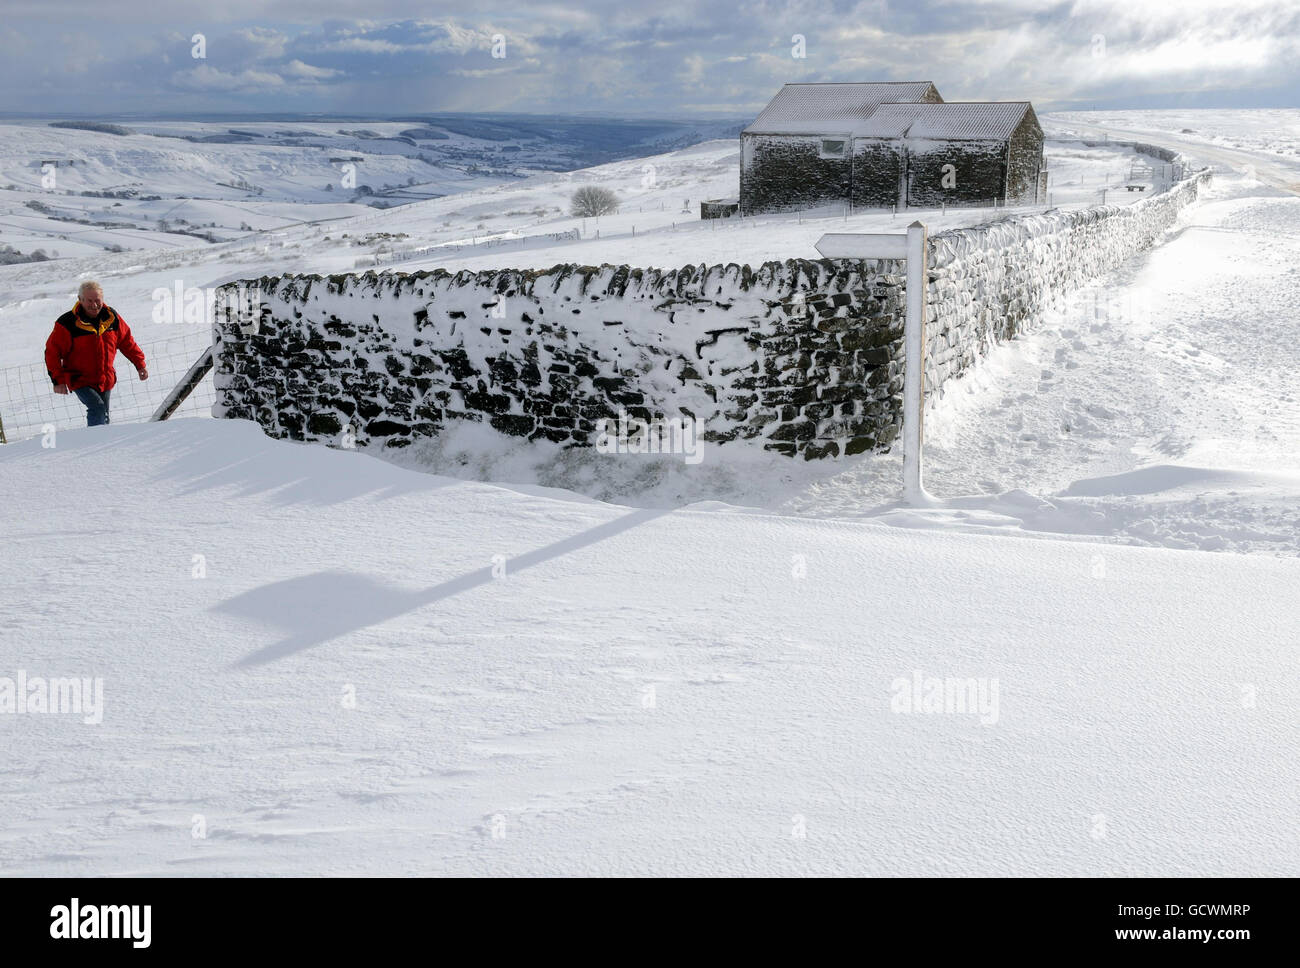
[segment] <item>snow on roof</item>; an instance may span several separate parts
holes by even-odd
[[[846,132],[856,123],[868,119],[880,104],[887,102],[917,102],[934,87],[931,81],[913,82],[823,83],[786,83],[753,123],[743,130],[747,133],[829,133]]]
[[[882,103],[869,118],[852,126],[851,132],[855,137],[878,138],[897,138],[901,137],[964,140],[1007,140],[1031,108],[1030,101],[1010,102],[948,102],[931,104],[903,103]]]

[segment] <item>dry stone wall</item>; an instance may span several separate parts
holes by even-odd
[[[789,456],[832,457],[888,448],[901,427],[905,265],[898,261],[787,260],[758,266],[690,266],[673,270],[562,265],[545,270],[272,276],[227,285],[217,296],[214,415],[255,420],[273,437],[396,448],[438,432],[448,420],[480,421],[506,434],[576,446],[593,446],[601,418],[694,419],[704,441],[748,441]],[[1064,297],[1154,243],[1210,177],[1204,171],[1133,205],[1012,217],[931,237],[925,375],[929,400],[995,345],[1035,326]]]
[[[753,268],[736,265],[659,270],[612,266],[481,272],[266,277],[248,283],[261,306],[255,317],[240,311],[242,300],[224,297],[216,328],[216,416],[252,418],[274,436],[334,442],[348,432],[358,444],[401,447],[455,419],[485,422],[503,433],[579,446],[594,444],[596,421],[624,413],[642,420],[694,418],[704,441],[756,440],[770,450],[807,457],[834,456],[887,447],[899,430],[904,271],[901,264],[791,260]]]

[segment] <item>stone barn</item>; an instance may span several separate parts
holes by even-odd
[[[1030,102],[944,102],[931,82],[787,84],[741,136],[740,211],[744,214],[802,209],[840,202],[858,208],[988,204],[1028,204],[1037,201],[1043,161],[1043,133]]]
[[[881,104],[896,102],[940,102],[942,98],[931,81],[913,82],[847,83],[786,83],[759,116],[741,132],[740,214],[808,208],[851,198],[853,190],[853,128],[870,118]]]

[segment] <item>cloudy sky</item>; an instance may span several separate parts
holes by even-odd
[[[753,115],[785,81],[933,80],[947,99],[1030,99],[1041,110],[1075,108],[1300,106],[1300,2],[1294,0],[919,0],[706,2],[591,0],[550,2],[340,0],[168,0],[6,0],[0,28],[0,113],[94,115],[209,112],[328,112],[367,115],[456,111],[736,117]]]

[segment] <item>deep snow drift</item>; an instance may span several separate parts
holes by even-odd
[[[192,421],[61,432],[53,449],[34,440],[3,448],[2,677],[102,677],[102,723],[71,713],[0,714],[0,870],[10,874],[125,874],[738,873],[1192,875],[1293,873],[1295,866],[1295,615],[1300,562],[1271,558],[909,531],[884,526],[704,510],[648,511],[408,472],[364,455],[270,440],[243,421]],[[100,495],[99,512],[71,514],[49,497],[56,481],[86,483]],[[963,706],[925,681],[962,679]]]
[[[1220,173],[1161,245],[1075,295],[1035,333],[996,348],[980,365],[947,387],[926,417],[926,472],[929,489],[946,503],[926,511],[898,508],[901,460],[896,453],[834,461],[794,461],[736,445],[706,446],[701,464],[648,456],[620,461],[500,435],[480,424],[463,426],[390,457],[407,466],[479,480],[543,483],[619,503],[666,508],[710,500],[818,517],[877,519],[902,526],[1062,536],[1179,548],[1300,555],[1300,325],[1293,311],[1300,299],[1300,279],[1292,269],[1300,260],[1300,200],[1229,171]]]

